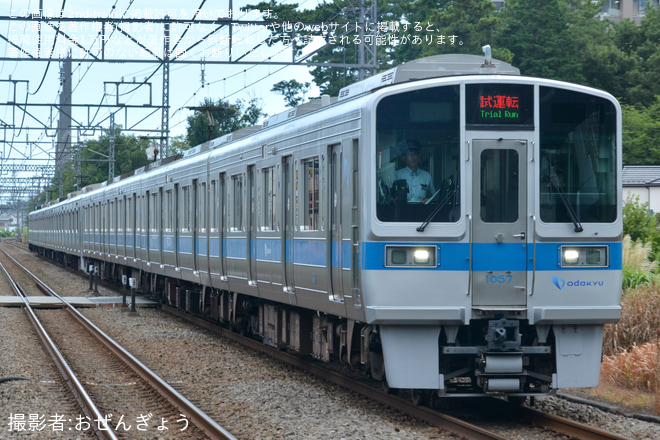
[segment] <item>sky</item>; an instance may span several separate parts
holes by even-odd
[[[40,28],[35,20],[21,20],[39,11],[40,0],[0,0],[0,16],[12,18],[0,21],[0,57],[12,59],[0,62],[0,116],[1,164],[21,160],[25,163],[52,163],[58,111],[49,105],[59,102],[61,62],[45,60],[52,51],[55,58],[63,58],[70,50],[75,61],[72,66],[72,103],[94,105],[73,110],[73,142],[95,139],[108,127],[110,111],[115,111],[115,124],[153,132],[135,133],[139,136],[160,136],[161,112],[143,108],[124,110],[94,107],[98,104],[162,105],[163,76],[155,57],[162,55],[164,33],[163,24],[125,22],[123,29],[130,37],[105,25],[105,59],[134,60],[144,62],[85,62],[94,56],[101,57],[100,23],[62,21],[59,28],[68,38],[54,32],[55,20]],[[259,100],[265,113],[271,116],[287,110],[282,95],[270,91],[275,82],[292,79],[312,83],[312,77],[306,67],[249,64],[231,65],[206,63],[207,64],[170,64],[170,137],[185,134],[188,116],[193,112],[185,107],[198,106],[204,98],[221,99],[231,102]],[[192,20],[197,10],[197,18],[209,20],[230,15],[230,0],[102,0],[42,0],[44,16],[72,18],[162,18],[165,14],[175,19]],[[213,25],[196,25],[186,31],[184,24],[171,25],[170,48],[182,37],[177,47],[179,59],[198,60],[228,60],[228,34],[225,28],[204,39],[206,35],[218,28]],[[250,50],[270,35],[267,29],[253,25],[233,28],[234,57]],[[269,47],[262,45],[243,60],[256,61],[290,61],[292,56],[290,49],[280,44]],[[246,11],[242,6],[258,1],[233,0],[231,15],[238,20],[261,20],[261,11]],[[304,9],[314,8],[321,0],[303,0],[296,2]],[[310,98],[320,95],[314,86],[305,97]],[[29,56],[36,57],[40,49],[43,61],[28,61]],[[136,86],[146,80],[151,86]],[[181,51],[198,43],[191,51]],[[76,126],[95,128],[83,130]]]

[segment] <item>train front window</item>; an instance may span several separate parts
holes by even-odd
[[[542,221],[548,223],[572,223],[576,225],[576,231],[581,223],[614,222],[617,216],[616,165],[616,108],[609,100],[590,95],[549,87],[540,87],[540,216]]]
[[[385,222],[456,222],[459,218],[459,180],[460,98],[459,85],[455,85],[413,91],[383,98],[377,106],[376,117],[376,195],[378,220]]]

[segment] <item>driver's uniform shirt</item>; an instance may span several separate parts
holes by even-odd
[[[433,183],[432,178],[429,172],[418,168],[416,172],[413,172],[409,167],[405,167],[396,171],[396,180],[406,180],[408,185],[408,194],[407,196],[408,202],[421,202],[422,200],[431,196],[436,192]]]

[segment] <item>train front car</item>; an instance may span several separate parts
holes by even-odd
[[[462,76],[453,76],[450,68],[441,77],[397,84],[395,71],[392,86],[372,92],[369,117],[371,150],[364,155],[369,171],[365,177],[371,199],[363,219],[370,227],[364,245],[362,284],[367,322],[373,330],[369,338],[371,374],[393,388],[436,390],[445,395],[471,395],[489,393],[538,396],[560,388],[596,386],[599,380],[603,326],[620,318],[622,216],[621,211],[621,115],[619,103],[605,92],[565,83],[518,76],[512,67],[498,62],[482,65],[483,58],[467,56],[450,59]],[[406,76],[415,77],[413,64]],[[475,65],[476,75],[465,75]],[[428,71],[429,58],[422,66]]]

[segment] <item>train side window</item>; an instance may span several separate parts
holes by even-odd
[[[129,197],[127,200],[127,232],[132,233],[134,233],[134,226],[135,226],[134,222],[135,220],[134,201],[133,197]]]
[[[244,178],[242,174],[231,176],[231,216],[230,231],[243,231],[243,194]]]
[[[144,248],[142,238],[146,233],[147,225],[147,218],[148,212],[145,211],[147,202],[145,200],[145,195],[144,194],[137,196],[136,202],[138,219],[136,223],[136,229],[138,230],[140,238],[140,248]]]
[[[226,230],[227,216],[227,199],[225,175],[220,173],[218,181],[217,195],[216,212],[215,216],[218,231],[222,231]]]
[[[209,211],[209,227],[211,232],[217,232],[216,215],[216,210],[218,205],[217,202],[217,184],[216,180],[212,180],[210,185],[209,202],[208,213]]]
[[[207,202],[208,198],[207,189],[207,182],[201,182],[198,193],[197,199],[198,211],[197,220],[197,224],[199,232],[205,233],[207,228]]]
[[[161,209],[160,205],[158,201],[158,192],[151,193],[150,214],[151,218],[149,222],[150,228],[152,233],[158,233],[160,228],[160,223]]]
[[[163,229],[167,232],[172,232],[173,224],[172,219],[173,211],[173,207],[172,200],[173,202],[172,190],[167,190],[163,199]]]
[[[116,215],[115,202],[116,201],[112,200],[109,203],[109,216],[110,214],[109,223],[109,231],[111,234],[115,233],[116,227]]]
[[[125,225],[124,201],[124,199],[120,198],[119,198],[117,200],[117,230],[120,234],[124,231]]]
[[[92,242],[95,244],[99,243],[98,239],[99,227],[98,229],[99,209],[99,205],[95,204],[93,204],[93,221],[92,225],[93,231],[93,238]]]
[[[302,175],[303,201],[302,230],[318,230],[319,226],[319,157],[308,159],[302,161]]]
[[[262,192],[263,196],[262,200],[263,202],[260,225],[262,231],[270,231],[275,230],[276,221],[275,198],[276,200],[275,177],[274,167],[262,169],[262,177],[263,181]]]
[[[180,215],[181,223],[180,228],[182,232],[189,232],[190,230],[191,209],[190,200],[190,186],[186,186],[181,188],[181,205],[180,203],[181,211]]]

